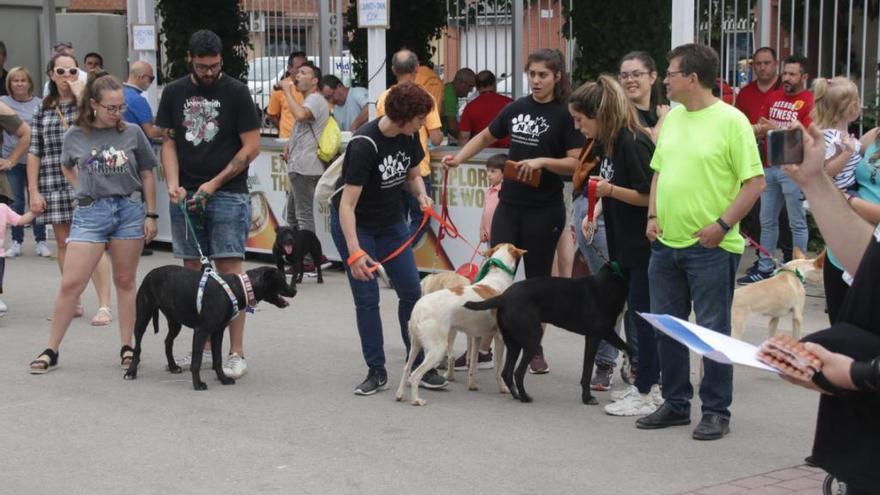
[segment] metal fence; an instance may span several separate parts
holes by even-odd
[[[696,0],[697,42],[710,44],[718,51],[722,61],[719,77],[734,87],[740,87],[751,79],[749,63],[751,55],[758,46],[769,46],[775,49],[780,59],[794,53],[807,56],[810,81],[816,77],[848,76],[858,85],[864,111],[860,125],[860,131],[869,126],[877,125],[880,106],[880,67],[877,62],[880,51],[880,3],[872,0],[764,0],[752,1]]]

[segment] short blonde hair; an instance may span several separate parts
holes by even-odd
[[[11,83],[13,78],[20,73],[24,74],[27,79],[29,83],[29,95],[33,97],[35,86],[34,80],[31,75],[27,69],[23,67],[18,66],[11,68],[8,72],[7,77],[5,83],[5,87],[6,93],[10,95],[12,94]]]
[[[835,127],[845,119],[847,114],[854,106],[858,107],[860,103],[858,88],[854,82],[846,77],[838,76],[831,79],[817,78],[812,85],[812,90],[814,97],[814,107],[810,116],[819,128],[824,129]]]

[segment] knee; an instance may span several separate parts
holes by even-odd
[[[135,289],[135,277],[134,273],[114,273],[113,277],[114,285],[118,291],[131,291]]]

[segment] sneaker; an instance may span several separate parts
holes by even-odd
[[[0,301],[0,317],[5,316],[8,310],[8,308],[4,302],[2,301]]]
[[[191,370],[192,359],[192,355],[193,354],[189,353],[184,356],[180,358],[175,360],[176,364],[180,367],[185,371]],[[213,361],[212,354],[210,350],[203,350],[201,368],[202,370],[211,369]]]
[[[484,369],[494,369],[494,363],[492,351],[491,350],[487,352],[478,351],[478,364],[477,369],[481,370]],[[454,369],[457,371],[465,371],[469,368],[466,359],[466,352],[465,352],[455,360]]]
[[[13,241],[9,249],[6,250],[5,257],[10,258],[21,256],[21,243],[17,242],[18,241]]]
[[[388,389],[387,377],[387,373],[384,369],[372,368],[369,370],[366,379],[361,384],[357,386],[354,392],[357,395],[367,396],[372,395],[379,391]]]
[[[650,393],[644,394],[630,395],[623,399],[605,406],[605,410],[606,414],[614,416],[643,416],[651,414],[657,410],[658,406],[653,403]]]
[[[529,364],[528,371],[533,374],[544,374],[549,373],[550,369],[549,365],[546,361],[543,354],[543,349],[539,348],[538,352],[534,355]]]
[[[247,372],[247,366],[246,361],[243,356],[233,352],[229,354],[227,361],[223,368],[223,371],[226,376],[230,378],[237,379],[243,377]]]
[[[653,403],[658,407],[662,406],[664,404],[665,400],[662,395],[662,391],[659,384],[653,384],[650,393],[650,395]]]
[[[737,285],[746,285],[761,281],[771,277],[773,272],[765,272],[753,267],[748,270],[744,276],[736,280]]]
[[[423,375],[419,385],[421,388],[432,389],[440,389],[444,388],[448,385],[448,381],[435,370],[437,369],[432,369]]]
[[[635,396],[639,395],[638,389],[633,385],[632,385],[622,390],[612,391],[610,395],[611,400],[614,402],[620,401],[629,397]]]
[[[598,391],[606,391],[610,390],[612,382],[614,370],[614,365],[597,364],[595,372],[590,384],[591,390]]]
[[[45,241],[37,242],[36,248],[36,252],[38,256],[43,257],[52,257],[52,254],[48,246]]]

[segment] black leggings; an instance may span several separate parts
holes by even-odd
[[[823,277],[826,300],[826,309],[831,325],[837,323],[837,318],[844,299],[849,289],[849,285],[842,279],[843,271],[836,267],[826,258],[823,268]]]
[[[490,237],[492,246],[503,243],[510,243],[527,252],[524,256],[526,278],[549,276],[552,268],[556,247],[564,226],[566,215],[564,202],[560,202],[544,206],[522,206],[499,202],[492,220]]]

